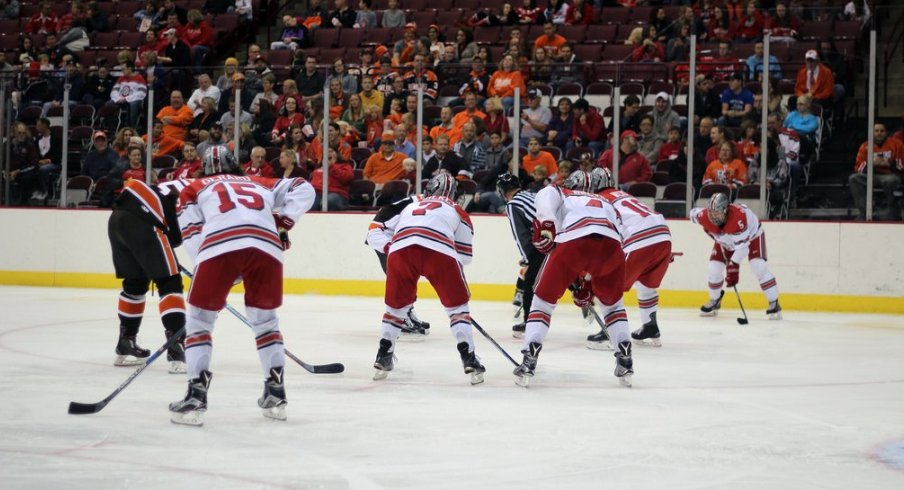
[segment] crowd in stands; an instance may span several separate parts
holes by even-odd
[[[60,112],[63,73],[70,84],[70,107],[92,106],[94,132],[84,142],[82,174],[112,186],[126,178],[145,178],[132,165],[131,149],[151,152],[156,162],[171,163],[153,175],[169,179],[196,175],[205,150],[213,145],[236,146],[247,173],[266,176],[306,176],[320,186],[324,159],[329,164],[329,209],[371,205],[382,189],[384,202],[400,188],[409,193],[416,185],[415,161],[422,161],[422,179],[444,170],[462,179],[471,211],[501,212],[503,204],[493,192],[496,175],[509,170],[516,146],[524,186],[541,186],[565,177],[568,170],[611,165],[619,151],[619,182],[625,190],[637,183],[685,183],[689,159],[693,162],[695,188],[718,183],[734,191],[765,178],[776,199],[789,201],[819,156],[822,138],[842,112],[851,87],[854,39],[840,49],[831,26],[854,26],[853,39],[873,13],[870,2],[735,0],[700,0],[688,5],[652,5],[660,2],[563,0],[513,2],[393,0],[308,0],[305,16],[282,15],[278,37],[264,50],[254,43],[247,47],[244,65],[236,52],[217,52],[221,18],[235,17],[253,32],[254,8],[250,0],[149,0],[145,2],[41,2],[26,16],[20,1],[0,0],[0,20],[17,21],[24,29],[13,50],[0,50],[0,67],[18,75],[18,113],[39,107],[33,120],[47,121]],[[47,135],[39,123],[28,140],[45,152],[33,151],[14,134],[13,179],[20,204],[46,199],[57,167],[61,136]],[[101,59],[90,47],[112,32],[135,43]],[[758,172],[762,113],[767,113],[767,173]],[[691,33],[698,34],[698,75],[693,81],[687,77]],[[112,30],[111,5],[132,4],[132,11],[117,6],[116,26],[126,17],[134,31]],[[696,84],[695,114],[687,114],[687,84]],[[772,79],[765,97],[759,89],[764,72]],[[772,41],[767,70],[763,38],[767,33]],[[328,113],[327,155],[323,155],[323,123]],[[112,124],[99,124],[101,112],[116,114]],[[150,125],[153,145],[145,149],[145,129]],[[616,110],[620,124],[618,142],[613,142]],[[694,138],[694,155],[687,155],[687,138]],[[621,85],[622,100],[614,100],[613,87]],[[154,120],[145,120],[149,103],[153,103]],[[43,93],[27,88],[44,81]],[[418,90],[422,94],[424,109],[418,114]]]

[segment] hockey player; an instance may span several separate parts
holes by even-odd
[[[137,179],[131,179],[125,182],[123,189],[116,200],[108,222],[108,231],[116,277],[122,279],[122,290],[119,295],[118,308],[120,332],[115,351],[114,366],[131,366],[143,364],[150,355],[150,351],[139,346],[136,340],[145,307],[145,298],[152,280],[160,294],[159,310],[167,339],[177,334],[185,325],[185,308],[182,282],[173,248],[179,246],[182,241],[176,215],[177,194],[163,195],[160,190]],[[184,333],[167,350],[170,373],[185,373],[185,361],[183,344]]]
[[[313,187],[302,178],[278,179],[232,175],[238,168],[225,146],[214,146],[205,153],[202,176],[180,192],[180,223],[186,252],[194,264],[194,278],[189,292],[185,342],[189,389],[184,399],[170,404],[171,420],[177,424],[202,425],[207,406],[207,394],[212,374],[208,369],[212,351],[212,332],[217,314],[224,306],[231,287],[240,279],[244,282],[246,314],[254,332],[261,365],[265,376],[264,391],[258,403],[266,417],[286,420],[286,399],[283,373],[285,361],[283,342],[275,310],[282,304],[283,251],[289,248],[288,232],[300,216],[311,208],[315,195]]]
[[[769,303],[766,313],[771,320],[781,319],[781,308],[779,304],[777,283],[775,277],[769,270],[767,264],[765,236],[764,231],[756,215],[744,205],[730,204],[727,195],[717,192],[711,198],[706,208],[693,208],[690,213],[691,221],[701,225],[706,233],[715,241],[710,257],[708,281],[710,301],[701,306],[701,316],[715,316],[721,306],[721,300],[724,295],[722,288],[723,272],[726,287],[735,287],[739,278],[739,264],[746,256]]]
[[[657,321],[658,297],[657,291],[672,259],[670,231],[663,216],[653,211],[631,195],[616,188],[610,170],[603,168],[596,168],[592,170],[594,190],[614,206],[621,219],[624,231],[623,248],[626,257],[624,292],[629,291],[633,286],[637,291],[638,302],[642,320],[642,327],[631,334],[632,338],[639,343],[649,343],[657,347],[661,346],[660,333]],[[588,349],[609,349],[609,339],[604,327],[598,334],[588,336]]]
[[[528,317],[522,350],[523,362],[513,371],[518,385],[527,386],[536,369],[537,361],[556,304],[570,284],[583,273],[590,274],[590,281],[581,277],[572,298],[579,307],[592,306],[594,296],[601,301],[607,330],[616,344],[616,365],[614,374],[622,385],[630,387],[632,383],[633,365],[627,317],[622,300],[625,263],[621,240],[621,224],[615,208],[603,198],[591,193],[591,174],[580,170],[572,173],[566,180],[564,188],[554,185],[546,186],[536,195],[536,217],[533,224],[532,243],[537,250],[548,255],[539,273],[534,290],[534,297]]]
[[[387,255],[389,246],[396,229],[400,213],[409,205],[415,201],[415,196],[410,196],[394,203],[383,206],[378,212],[369,226],[365,243],[374,249],[379,259],[382,269],[386,274]],[[430,324],[419,319],[414,312],[413,303],[403,318],[403,324],[401,334],[403,338],[422,339],[429,334]],[[447,196],[452,198],[455,196]]]
[[[450,327],[466,374],[470,375],[472,384],[483,383],[485,369],[475,355],[469,306],[470,293],[461,267],[471,262],[472,254],[473,229],[469,216],[449,197],[454,196],[457,185],[456,179],[446,172],[442,171],[429,181],[423,197],[418,196],[386,224],[395,231],[385,250],[387,254],[385,299],[386,311],[383,316],[381,338],[374,366],[376,370],[374,380],[384,379],[393,368],[395,343],[404,325],[404,319],[416,299],[418,279],[422,276],[426,277],[436,291],[450,319]]]
[[[546,256],[535,248],[531,240],[532,236],[532,228],[536,213],[535,204],[536,194],[527,190],[521,190],[520,181],[509,172],[498,176],[496,183],[497,191],[504,199],[506,203],[506,212],[516,244],[521,255],[521,263],[526,265],[522,281],[518,281],[522,292],[522,300],[523,321],[512,327],[514,337],[519,339],[523,337],[534,294],[533,289],[537,275]]]

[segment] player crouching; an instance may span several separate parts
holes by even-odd
[[[536,218],[533,224],[533,245],[539,251],[548,255],[538,275],[524,337],[522,352],[524,361],[514,371],[516,385],[527,386],[534,375],[539,354],[548,331],[552,313],[558,301],[575,278],[585,273],[592,278],[588,281],[581,279],[573,295],[575,304],[581,307],[591,306],[595,296],[602,304],[606,327],[616,347],[615,352],[616,365],[614,373],[622,386],[632,386],[633,367],[630,332],[622,298],[625,269],[625,261],[621,240],[621,223],[613,206],[600,196],[591,193],[591,174],[580,170],[571,174],[565,182],[565,190],[553,184],[544,188],[535,196]]]
[[[395,232],[386,250],[387,254],[385,299],[386,309],[382,321],[381,339],[374,366],[374,380],[383,380],[394,367],[395,361],[394,353],[396,342],[405,324],[405,318],[416,299],[418,278],[425,276],[434,288],[450,319],[450,326],[466,374],[470,375],[471,384],[483,383],[485,368],[475,355],[469,306],[470,295],[462,268],[472,260],[473,227],[467,214],[451,199],[457,187],[454,177],[443,171],[428,182],[424,197],[416,198],[399,212],[394,228]]]
[[[701,225],[705,231],[715,242],[710,255],[708,282],[710,301],[701,306],[701,316],[715,316],[720,308],[724,292],[721,287],[724,272],[726,287],[735,287],[739,278],[739,264],[746,256],[752,269],[769,304],[766,314],[771,321],[781,319],[781,307],[778,300],[778,289],[776,279],[767,266],[766,247],[764,230],[755,214],[745,205],[730,204],[728,197],[722,193],[716,193],[711,198],[706,208],[695,208],[691,210],[690,217],[691,221]]]

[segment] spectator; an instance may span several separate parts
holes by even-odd
[[[39,155],[37,147],[26,124],[19,122],[14,124],[9,149],[10,153],[9,174],[4,172],[4,176],[8,181],[19,185],[19,200],[14,202],[20,205],[26,205],[32,196],[36,199],[40,196],[38,188],[38,161]]]
[[[571,141],[565,147],[569,149],[585,146],[591,148],[595,154],[601,153],[606,146],[604,139],[605,126],[603,118],[595,108],[590,106],[586,99],[580,98],[573,104],[572,111],[574,116]],[[639,100],[636,96],[632,95],[626,99],[626,104],[633,104],[625,108],[626,113],[633,110],[635,115],[639,108]],[[622,118],[622,126],[625,127],[624,121],[628,118]]]
[[[232,87],[234,74],[238,73],[238,68],[239,64],[237,59],[234,57],[228,57],[224,63],[224,72],[218,79],[215,85],[220,91],[222,93],[229,91]]]
[[[405,12],[399,9],[399,0],[388,0],[388,8],[383,13],[381,24],[383,28],[398,28],[403,27],[406,23],[406,16]]]
[[[676,36],[668,40],[666,46],[665,61],[670,62],[687,62],[689,58],[688,55],[690,43],[690,26],[687,24],[678,24],[675,28],[677,32]]]
[[[534,43],[534,49],[540,48],[544,49],[551,58],[557,58],[559,48],[567,43],[567,40],[562,36],[556,32],[556,26],[551,20],[547,20],[543,26],[543,34],[538,37]]]
[[[358,135],[365,135],[366,125],[365,111],[359,94],[352,93],[349,97],[349,103],[348,108],[343,114],[341,119],[350,125]]]
[[[374,82],[372,78],[368,76],[363,76],[361,80],[361,90],[358,94],[362,103],[362,107],[366,110],[368,106],[376,106],[382,111],[384,100],[382,93],[375,89]]]
[[[730,138],[727,134],[726,129],[722,126],[715,126],[710,128],[709,135],[710,145],[707,145],[707,149],[705,152],[705,162],[707,163],[718,159],[721,145],[725,142],[731,142]],[[740,155],[744,153],[740,145],[734,143],[733,155]]]
[[[796,110],[789,113],[783,123],[783,127],[796,131],[800,137],[801,145],[801,157],[808,155],[812,155],[815,151],[818,135],[816,134],[820,123],[819,118],[814,115],[811,111],[812,98],[806,94],[796,99]]]
[[[328,83],[330,94],[329,100],[330,104],[329,111],[329,119],[336,120],[340,119],[348,104],[348,101],[339,79],[333,78]]]
[[[545,49],[541,48],[535,48],[533,54],[533,58],[528,64],[528,69],[529,75],[527,78],[527,87],[535,87],[549,85],[553,82],[553,69],[552,60]]]
[[[121,187],[122,183],[129,180],[138,180],[144,182],[146,181],[147,173],[144,164],[144,153],[140,148],[132,147],[128,151],[128,156],[127,165],[116,180],[121,180],[120,184],[116,187]],[[152,180],[157,176],[152,173],[151,175]]]
[[[634,136],[637,146],[637,152],[642,155],[649,163],[656,163],[663,142],[656,137],[654,130],[654,118],[650,115],[645,115],[641,117],[640,128],[640,132]]]
[[[18,0],[0,0],[0,20],[14,20],[19,18],[20,12],[20,5]]]
[[[719,118],[722,113],[721,99],[713,90],[714,82],[712,76],[708,74],[697,77],[697,89],[695,92],[695,124],[699,124],[700,119],[704,117],[715,119]]]
[[[755,42],[759,43],[762,38],[765,25],[765,20],[762,14],[758,10],[756,0],[748,0],[745,10],[736,27],[736,40],[743,43]]]
[[[92,1],[88,3],[86,8],[85,29],[88,33],[103,32],[107,32],[110,30],[108,16],[106,12],[98,6],[97,2]]]
[[[189,134],[192,140],[195,141],[206,139],[209,131],[212,125],[220,119],[216,110],[216,104],[213,99],[209,97],[205,97],[202,101],[202,112],[195,116],[189,128]]]
[[[678,127],[671,127],[668,132],[668,139],[661,147],[658,155],[655,161],[657,162],[667,160],[675,160],[681,152],[685,144],[681,137],[681,129]],[[654,161],[652,158],[650,162]]]
[[[808,50],[805,55],[805,67],[800,69],[797,75],[795,87],[795,95],[799,97],[805,94],[810,96],[814,101],[825,107],[830,107],[833,100],[835,83],[832,71],[828,66],[819,62],[819,58],[818,53],[814,50]]]
[[[665,50],[661,43],[655,40],[655,37],[647,37],[640,42],[634,49],[631,56],[631,60],[635,62],[660,62],[665,61]],[[655,36],[655,27],[649,26],[645,31]]]
[[[559,58],[553,68],[553,86],[557,89],[560,84],[565,83],[583,83],[583,70],[584,72],[583,60],[579,59],[574,53],[571,45],[566,43],[559,50]]]
[[[350,164],[338,161],[338,153],[331,147],[328,151],[328,160],[329,164],[328,171],[329,178],[327,192],[327,211],[342,211],[347,207],[349,198],[349,190],[351,183],[355,178],[354,170]],[[316,193],[313,209],[318,210],[322,209],[323,177],[322,165],[318,165],[311,175],[310,182]]]
[[[488,190],[494,189],[495,185],[495,178],[500,174],[511,171],[512,152],[504,146],[504,140],[501,134],[497,132],[488,131],[489,135],[489,145],[486,151],[487,168],[497,174],[483,187]]]
[[[775,8],[774,15],[767,19],[765,23],[765,32],[769,33],[773,42],[778,42],[791,43],[796,42],[799,35],[800,28],[800,24],[797,18],[790,14],[785,3],[778,3]]]
[[[348,4],[348,0],[334,0],[336,10],[330,13],[326,23],[320,27],[341,27],[350,28],[354,27],[357,17],[356,13]]]
[[[661,7],[654,7],[650,13],[648,24],[654,27],[656,32],[655,40],[660,43],[665,43],[677,34],[677,31],[672,29],[675,27],[675,21],[669,18],[665,9]]]
[[[538,23],[540,19],[540,14],[542,13],[542,9],[536,6],[536,0],[522,0],[522,5],[518,7],[515,11],[518,18],[518,22],[523,25],[533,25]]]
[[[369,157],[364,166],[363,175],[366,180],[374,181],[380,188],[386,182],[403,178],[406,174],[401,162],[406,158],[406,155],[395,150],[395,142],[396,136],[394,132],[390,131],[385,131],[381,136],[381,147],[379,152],[375,153]],[[438,143],[437,150],[439,154],[440,145]]]
[[[189,99],[187,104],[195,116],[196,116],[202,112],[201,102],[204,98],[209,97],[213,99],[216,106],[219,102],[221,95],[220,90],[214,85],[212,83],[210,76],[206,74],[202,74],[198,76],[198,88],[194,91]]]
[[[226,91],[221,91],[219,102],[216,110],[222,114],[235,111],[229,109],[229,104],[233,102],[233,108],[237,96],[240,95],[241,107],[243,113],[250,113],[251,104],[258,92],[247,87],[245,75],[237,71],[232,77],[231,87]]]
[[[305,69],[296,77],[295,81],[299,92],[308,100],[323,98],[323,88],[326,83],[325,77],[317,68],[317,58],[312,55],[308,55],[305,59]]]
[[[117,105],[128,114],[128,124],[133,127],[137,126],[147,94],[147,82],[143,76],[135,72],[135,65],[129,61],[123,67],[123,74],[117,80],[111,91],[110,98],[111,102]]]
[[[254,32],[254,28],[250,28],[254,19],[253,16],[254,12],[252,0],[235,0],[234,5],[234,10],[237,15],[239,15],[242,27],[250,32]]]
[[[567,4],[565,0],[548,0],[547,7],[543,12],[543,17],[546,23],[551,23],[556,25],[560,25],[564,24],[569,8],[568,2]]]
[[[478,109],[477,95],[472,93],[466,93],[464,100],[465,104],[464,105],[465,109],[452,117],[452,122],[455,132],[460,132],[465,123],[473,121],[475,118],[482,121],[486,118],[486,114]]]
[[[62,142],[60,138],[53,135],[51,131],[49,120],[41,116],[36,125],[37,135],[34,139],[34,143],[37,150],[37,170],[31,177],[34,181],[34,188],[36,188],[37,196],[32,195],[32,199],[36,199],[43,202],[46,198],[51,186],[51,174],[59,172],[61,168],[60,163],[62,159]]]
[[[306,37],[306,29],[298,23],[298,19],[291,15],[284,15],[282,19],[284,26],[280,34],[279,41],[272,42],[270,46],[270,50],[283,50],[288,49],[295,51],[304,41]]]
[[[881,219],[890,220],[901,220],[900,210],[893,192],[901,185],[904,174],[904,144],[898,138],[889,138],[885,124],[878,122],[874,126],[874,134],[873,185],[882,189],[889,208]],[[855,206],[859,211],[859,220],[865,219],[866,213],[867,171],[868,141],[862,144],[858,151],[855,164],[855,173],[849,177],[849,183]]]
[[[743,118],[751,112],[753,103],[753,96],[751,92],[743,87],[743,74],[737,73],[730,76],[729,87],[723,93],[721,98],[722,106],[722,115],[718,124],[735,127],[739,126]]]
[[[306,175],[303,169],[299,167],[297,153],[293,150],[281,150],[278,160],[279,166],[276,178],[304,178]]]
[[[148,149],[152,152],[152,157],[181,154],[182,149],[184,145],[184,141],[167,135],[164,131],[164,126],[163,122],[159,120],[154,120],[152,127],[152,146]],[[146,147],[147,145],[148,136],[144,135],[142,138]],[[200,153],[201,148],[198,149]]]
[[[868,23],[871,17],[871,11],[869,3],[865,0],[850,0],[844,7],[842,15],[846,20],[859,21],[863,27]]]
[[[458,178],[471,178],[475,172],[487,169],[486,154],[486,149],[482,143],[476,136],[477,130],[474,122],[469,122],[463,125],[462,130],[461,139],[453,146],[453,151],[462,158],[465,164],[463,168],[457,173],[449,173]]]
[[[473,32],[468,28],[459,28],[456,32],[455,47],[456,59],[461,63],[468,63],[472,61],[474,57],[478,55],[478,47],[476,43],[473,39]]]
[[[348,72],[346,69],[344,61],[340,58],[335,60],[333,63],[333,68],[331,73],[327,80],[329,82],[335,79],[339,80],[343,93],[348,94],[353,94],[358,92],[358,82],[356,77]]]
[[[418,41],[417,36],[417,27],[415,23],[411,22],[404,25],[403,38],[398,41],[393,45],[392,66],[396,67],[405,65],[411,62],[416,49],[415,45]]]
[[[511,128],[509,129],[508,118],[502,111],[502,101],[497,97],[491,97],[483,104],[487,114],[483,119],[484,126],[486,127],[486,134],[498,133],[503,142],[508,139]],[[450,109],[449,114],[453,113]]]
[[[736,158],[735,149],[735,145],[731,142],[725,140],[718,148],[718,159],[712,161],[707,165],[703,180],[703,186],[714,183],[726,185],[733,189],[735,189],[747,183],[747,166],[740,159]]]
[[[266,150],[260,146],[255,146],[251,151],[250,156],[250,160],[241,166],[242,169],[245,175],[272,178],[276,176],[271,165],[265,160]]]
[[[825,66],[829,67],[833,74],[834,86],[834,102],[837,104],[842,100],[846,92],[844,83],[847,78],[847,61],[844,55],[838,51],[833,38],[820,41],[818,45],[818,53],[819,59],[823,60]]]
[[[574,116],[572,112],[572,102],[568,97],[564,97],[558,100],[558,112],[551,120],[547,128],[546,137],[546,145],[559,147],[565,153],[568,142],[572,140],[572,132],[574,128]]]
[[[532,181],[528,186],[529,192],[538,193],[543,188],[550,184],[549,174],[550,174],[545,166],[536,166],[530,174]]]
[[[170,76],[174,86],[182,87],[184,83],[183,77],[187,78],[189,71],[186,69],[191,66],[191,51],[189,46],[178,37],[176,28],[170,28],[162,32],[164,33],[167,43],[159,60],[166,68],[170,69]]]
[[[188,11],[184,8],[177,5],[175,0],[164,0],[161,8],[163,11],[165,16],[169,16],[171,14],[175,14],[180,24],[185,24],[187,21],[187,15]]]
[[[712,11],[712,15],[707,24],[706,40],[709,42],[721,42],[730,41],[734,36],[734,34],[730,19],[724,7],[715,7]]]
[[[288,128],[294,124],[300,126],[304,125],[305,120],[304,116],[299,110],[298,102],[293,96],[286,99],[285,104],[279,109],[279,113],[271,132],[271,143],[278,145],[282,143],[286,140]]]
[[[732,45],[730,41],[720,41],[718,45],[718,51],[708,68],[712,72],[715,79],[721,81],[728,80],[733,73],[739,73],[744,70],[737,57],[732,51]]]
[[[531,138],[536,138],[545,142],[547,129],[552,118],[552,114],[549,108],[541,105],[542,98],[542,94],[538,88],[528,90],[527,95],[529,103],[528,107],[522,110],[520,115],[521,123],[520,139],[519,144],[523,146],[527,144]]]
[[[638,182],[649,182],[652,176],[652,169],[650,163],[642,154],[638,152],[637,135],[634,131],[626,131],[621,134],[621,141],[619,146],[620,156],[619,160],[618,181],[619,187],[623,190],[627,190],[631,184]],[[609,169],[611,172],[613,165],[613,148],[609,148],[601,155],[596,164],[597,166]]]
[[[522,158],[521,166],[526,173],[530,174],[534,173],[535,168],[542,167],[546,170],[546,175],[554,175],[557,171],[557,164],[554,156],[550,153],[541,149],[540,139],[536,137],[531,137],[527,146],[528,152],[520,158]]]
[[[764,64],[764,43],[761,41],[757,41],[754,46],[754,54],[749,57],[746,61],[748,77],[752,80],[761,81]],[[780,79],[782,76],[782,70],[778,58],[770,54],[769,61],[769,70],[772,80]]]
[[[444,170],[452,175],[457,175],[462,169],[466,168],[466,165],[461,157],[451,150],[448,135],[442,134],[437,137],[435,141],[436,152],[434,156],[428,160],[423,170],[423,178],[430,178],[436,175],[440,170]]]
[[[52,6],[50,1],[46,0],[40,3],[39,11],[29,18],[28,22],[24,25],[24,32],[29,35],[34,34],[40,34],[57,33],[58,16],[52,11]]]
[[[628,96],[624,99],[624,103],[620,120],[620,132],[631,131],[638,132],[640,120],[640,98],[633,94]],[[608,130],[610,134],[614,133],[614,118],[611,118]],[[578,109],[577,104],[574,109]]]
[[[433,148],[434,140],[429,136],[424,136],[422,139],[422,156],[421,160],[422,164],[428,162],[436,153],[435,149]]]
[[[430,70],[426,68],[426,57],[422,54],[416,54],[413,58],[413,63],[412,70],[406,73],[403,78],[403,82],[407,91],[411,94],[416,94],[418,89],[423,90],[423,94],[424,102],[431,105],[435,102],[438,92],[438,80],[436,74]]]
[[[564,24],[569,25],[589,25],[593,22],[594,13],[591,5],[584,0],[573,0],[565,15]]]
[[[171,92],[170,101],[170,105],[162,108],[158,113],[156,118],[162,121],[164,134],[172,138],[183,141],[188,137],[188,128],[191,124],[193,120],[193,113],[184,103],[183,95],[180,91],[175,90]]]
[[[655,104],[652,113],[654,123],[653,128],[653,137],[657,139],[660,144],[664,143],[668,136],[668,132],[672,127],[681,126],[681,119],[677,113],[671,108],[671,96],[664,92],[660,92],[656,95]],[[651,158],[650,161],[655,161]]]
[[[440,112],[440,119],[439,123],[430,129],[429,135],[435,142],[440,135],[447,135],[451,144],[457,142],[460,137],[460,127],[456,127],[453,122],[453,113],[451,108],[447,106],[443,106]]]
[[[86,15],[82,8],[82,4],[78,2],[72,2],[69,12],[58,18],[57,27],[57,32],[63,35],[73,27],[73,25],[81,27],[85,25]]]
[[[202,168],[202,161],[198,154],[196,146],[191,142],[184,142],[182,150],[182,159],[171,175],[171,180],[198,178],[201,174]]]
[[[377,15],[371,8],[372,4],[372,0],[359,0],[355,23],[353,27],[357,28],[368,29],[372,27],[377,27]]]
[[[415,145],[408,139],[409,130],[408,125],[403,121],[395,126],[394,134],[395,138],[394,143],[394,147],[395,151],[403,154],[408,158],[415,159],[417,150]]]
[[[735,155],[742,159],[748,166],[748,177],[751,163],[757,160],[760,151],[759,138],[760,133],[758,130],[756,122],[752,120],[745,120],[741,126],[742,135],[736,142],[741,149],[741,153]]]
[[[138,135],[132,127],[123,127],[117,131],[116,135],[112,144],[113,149],[121,159],[127,158],[127,151],[132,137],[136,137]]]
[[[118,155],[108,144],[106,135],[101,131],[96,131],[93,136],[93,147],[86,155],[81,170],[81,175],[85,175],[90,177],[96,182],[102,177],[106,176],[116,167],[118,160]]]

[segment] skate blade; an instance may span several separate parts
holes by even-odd
[[[524,335],[524,332],[513,331],[512,336],[517,339],[522,339]]]
[[[186,363],[179,361],[171,361],[168,371],[169,374],[182,374],[186,373]]]
[[[782,320],[782,316],[781,312],[777,312],[779,313],[770,314],[768,315],[768,319],[771,320]]]
[[[399,335],[398,340],[408,342],[422,342],[426,340],[427,334],[411,333],[406,333],[404,332]]]
[[[605,350],[612,351],[611,343],[608,341],[602,342],[598,342],[588,341],[585,347],[591,350]]]
[[[284,421],[287,420],[286,408],[286,404],[284,403],[274,407],[266,408],[262,408],[262,413],[264,417],[276,420]]]
[[[114,361],[114,366],[121,367],[125,367],[140,366],[145,364],[147,358],[137,358],[133,356],[127,355],[117,355]]]
[[[375,381],[382,380],[386,378],[387,378],[389,371],[381,370],[383,369],[376,368],[373,376],[373,380]]]
[[[620,385],[627,388],[631,388],[633,385],[632,374],[627,374],[623,376],[618,378]]]
[[[175,424],[193,426],[199,427],[203,425],[204,412],[198,411],[190,411],[186,412],[171,412],[171,422]]]
[[[717,315],[717,310],[713,310],[715,311],[707,312],[702,312],[701,310],[700,315],[702,317],[716,317]]]
[[[522,387],[529,387],[532,376],[517,376],[516,374],[515,380],[515,384]]]
[[[651,338],[649,339],[633,339],[634,345],[646,347],[661,347],[662,345],[661,340],[657,338],[655,339]]]
[[[473,373],[470,373],[470,383],[471,385],[475,385],[483,383],[485,381],[484,377],[484,373],[475,372],[471,372]]]

